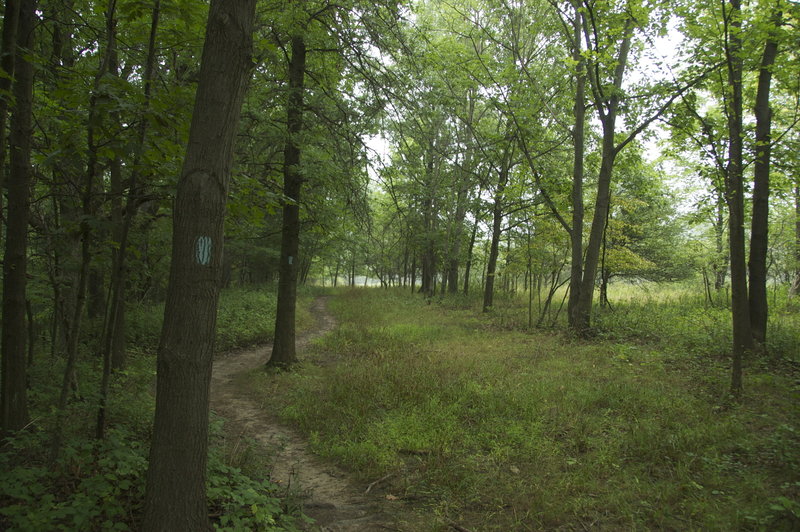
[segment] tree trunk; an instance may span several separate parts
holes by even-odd
[[[77,384],[76,369],[82,324],[91,269],[92,250],[91,242],[93,234],[91,221],[95,214],[95,201],[94,186],[99,180],[100,171],[98,157],[98,147],[95,137],[98,128],[103,118],[98,109],[98,99],[103,78],[109,71],[113,54],[114,29],[113,25],[116,2],[109,2],[106,13],[106,43],[94,81],[90,97],[87,124],[87,162],[82,186],[80,230],[80,265],[71,322],[65,326],[67,341],[67,356],[57,408],[59,413],[54,430],[50,453],[50,460],[55,462],[61,446],[63,425],[63,413],[68,403],[70,392],[77,393]]]
[[[632,37],[632,22],[628,20],[625,27],[614,76],[614,90],[605,102],[596,99],[596,107],[603,128],[601,162],[598,180],[598,187],[592,224],[586,250],[580,293],[573,314],[573,327],[581,336],[589,333],[595,281],[598,267],[601,244],[610,200],[610,187],[614,163],[618,151],[615,143],[616,121],[620,98],[619,94],[627,64]],[[597,78],[592,78],[596,87],[600,82]]]
[[[223,224],[240,108],[252,66],[251,55],[255,0],[212,0],[209,14],[188,144],[174,205],[172,257],[163,326],[159,345],[155,421],[147,476],[143,531],[210,530],[205,489],[208,437],[209,391],[222,260]]]
[[[277,305],[273,348],[267,366],[285,368],[297,362],[295,347],[295,323],[300,221],[299,216],[301,187],[303,182],[300,167],[301,150],[298,144],[303,125],[303,116],[304,82],[306,55],[305,41],[302,35],[294,35],[291,40],[291,57],[289,67],[289,91],[287,109],[288,134],[284,152],[284,195],[291,200],[283,205],[282,235]]]
[[[717,199],[715,220],[713,225],[715,237],[716,255],[712,268],[714,273],[714,285],[715,291],[719,292],[724,287],[728,269],[729,260],[729,251],[726,246],[724,233],[725,223],[724,211],[725,207],[725,191],[719,191]]]
[[[111,291],[110,308],[108,312],[105,348],[110,351],[111,368],[117,370],[124,368],[126,361],[125,330],[126,324],[125,291],[128,277],[127,258],[128,239],[140,201],[141,162],[146,146],[147,133],[149,121],[146,115],[150,106],[152,86],[154,75],[156,56],[156,38],[160,16],[160,0],[155,0],[151,14],[151,22],[146,60],[143,79],[144,102],[139,118],[139,124],[127,199],[123,215],[121,205],[122,186],[120,182],[111,195],[116,204],[112,206],[112,219],[118,247],[112,258],[112,276],[109,290]],[[111,69],[117,76],[116,51],[114,48]],[[117,169],[117,179],[121,180],[121,169]],[[117,160],[112,165],[112,178],[114,173]]]
[[[580,9],[577,2],[574,7],[575,19],[573,29],[573,58],[576,62],[576,89],[573,109],[574,125],[572,133],[573,141],[573,164],[571,197],[572,209],[572,229],[570,234],[571,252],[571,262],[568,307],[567,313],[569,326],[574,329],[578,329],[577,322],[582,317],[577,313],[581,292],[581,286],[583,271],[583,222],[584,218],[583,185],[585,138],[585,117],[586,111],[585,100],[586,78],[584,70],[585,64],[580,45],[581,40]]]
[[[416,275],[417,269],[416,254],[414,254],[412,258],[411,273],[410,285],[412,294],[416,292]]]
[[[10,139],[10,177],[8,185],[8,204],[7,235],[3,260],[2,335],[0,340],[2,353],[2,383],[0,387],[0,432],[7,433],[20,430],[28,424],[26,381],[26,295],[28,224],[30,211],[32,115],[33,81],[33,64],[26,58],[33,46],[36,17],[34,1],[24,2],[19,12],[18,40],[15,55],[15,67],[16,77],[13,88],[15,103],[12,119]]]
[[[503,161],[499,174],[498,183],[494,196],[493,213],[492,235],[489,254],[486,271],[486,279],[484,291],[483,308],[483,312],[488,312],[493,305],[494,284],[496,273],[496,266],[499,253],[499,246],[502,226],[503,212],[504,191],[508,180],[509,170],[507,161]]]
[[[741,54],[741,13],[740,0],[730,0],[729,4],[732,11],[730,18],[732,28],[727,31],[729,44],[725,49],[731,95],[731,103],[728,112],[729,158],[726,174],[726,198],[729,210],[729,237],[731,272],[731,292],[733,343],[731,390],[734,396],[740,397],[742,389],[742,361],[745,353],[753,348],[753,337],[750,325],[747,284],[747,270],[745,256],[745,244],[743,192],[743,142],[742,111],[743,107],[742,82],[743,60]]]
[[[120,325],[119,320],[121,316],[119,310],[119,272],[118,267],[124,253],[126,235],[123,235],[121,224],[123,216],[121,204],[122,184],[122,168],[120,156],[116,153],[110,163],[110,183],[112,198],[111,216],[112,222],[112,235],[115,241],[119,243],[119,249],[112,250],[112,272],[110,286],[110,299],[104,323],[103,337],[101,343],[103,351],[103,368],[101,380],[100,395],[95,435],[98,440],[104,438],[105,432],[105,413],[110,384],[110,377],[112,365],[112,348],[115,328]],[[107,41],[109,60],[109,73],[115,76],[118,74],[118,62],[116,48],[116,21],[114,11],[110,8],[107,13]],[[112,113],[115,124],[119,128],[120,122],[118,113]]]
[[[796,184],[794,188],[795,216],[795,241],[794,245],[795,249],[795,273],[794,279],[790,288],[790,294],[794,296],[800,295],[800,184]]]
[[[21,0],[6,0],[4,10],[2,37],[0,53],[0,68],[6,75],[0,77],[0,193],[4,189],[5,182],[6,119],[9,105],[9,96],[11,92],[14,75],[15,65],[17,34]],[[0,207],[2,204],[2,194],[0,194]]]
[[[474,246],[476,239],[478,223],[478,214],[476,211],[475,215],[475,219],[472,230],[465,265],[463,292],[465,296],[469,294],[470,275],[472,267]]]
[[[768,315],[767,280],[767,264],[770,184],[769,180],[771,148],[771,125],[772,111],[770,107],[770,90],[773,67],[778,50],[778,43],[772,34],[767,38],[762,57],[759,74],[755,106],[756,128],[756,136],[753,189],[752,194],[753,199],[749,263],[749,306],[751,327],[755,342],[763,349],[766,338]],[[779,11],[773,15],[775,28],[780,26],[782,17]]]

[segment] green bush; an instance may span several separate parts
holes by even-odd
[[[216,351],[225,351],[270,342],[273,337],[276,307],[276,296],[273,290],[236,288],[223,290],[220,295],[217,320]],[[157,350],[163,320],[164,304],[138,304],[128,311],[127,342],[138,349],[153,353]]]

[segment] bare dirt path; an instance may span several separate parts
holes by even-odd
[[[394,530],[409,532],[423,530],[414,514],[400,501],[390,501],[376,493],[364,494],[368,486],[356,485],[345,472],[330,464],[326,464],[312,454],[304,438],[293,430],[280,424],[264,405],[257,404],[237,383],[235,377],[265,363],[272,347],[268,345],[223,356],[214,361],[212,377],[211,408],[226,419],[226,430],[255,440],[274,460],[270,476],[274,482],[299,489],[306,497],[303,504],[303,512],[314,519],[316,523],[308,529],[326,532],[352,531],[357,532]],[[310,342],[335,328],[335,320],[327,310],[327,297],[318,297],[311,308],[317,322],[314,327],[297,338],[298,357],[302,360]]]

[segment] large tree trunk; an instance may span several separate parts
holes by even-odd
[[[16,78],[13,91],[15,101],[10,138],[10,177],[8,185],[8,203],[7,236],[3,261],[2,336],[0,340],[2,356],[0,395],[0,429],[3,433],[20,430],[28,423],[26,380],[26,337],[25,332],[28,225],[30,211],[32,114],[33,82],[33,67],[27,56],[33,45],[35,20],[35,1],[25,2],[19,13],[18,44],[15,55],[15,66]]]
[[[573,109],[574,125],[572,134],[573,140],[573,165],[571,198],[572,208],[572,224],[570,236],[571,246],[571,261],[568,308],[568,323],[573,329],[578,328],[576,322],[581,316],[576,314],[581,293],[581,287],[583,271],[583,222],[584,218],[583,187],[585,138],[585,116],[586,112],[585,99],[586,80],[584,59],[581,53],[581,31],[579,6],[576,2],[574,7],[575,15],[573,30],[573,58],[576,62],[576,84],[575,99]]]
[[[751,328],[754,339],[762,348],[765,344],[768,316],[767,279],[767,262],[769,215],[771,135],[771,125],[772,111],[770,107],[770,90],[773,66],[778,50],[778,43],[772,34],[767,39],[761,61],[755,105],[756,131],[755,159],[754,163],[753,202],[751,228],[749,266],[749,304]],[[781,23],[781,14],[777,11],[773,17],[776,29]]]
[[[291,200],[283,205],[283,213],[281,251],[275,329],[272,352],[267,367],[287,367],[297,362],[295,339],[296,298],[300,225],[299,211],[300,207],[300,196],[303,179],[300,169],[301,154],[298,137],[303,127],[303,116],[304,82],[306,55],[305,41],[302,35],[294,35],[291,40],[291,57],[289,67],[289,91],[287,109],[287,120],[288,134],[284,154],[284,195]]]
[[[208,438],[209,392],[219,287],[221,281],[224,214],[240,109],[252,66],[251,55],[255,0],[212,0],[209,14],[188,144],[174,205],[172,258],[162,333],[158,351],[156,411],[147,477],[143,531],[210,530],[205,488]]]
[[[5,182],[6,119],[9,103],[12,86],[12,80],[14,76],[18,22],[20,10],[20,0],[6,0],[4,10],[1,48],[0,53],[0,68],[6,74],[0,77],[0,192],[4,189]],[[2,201],[2,194],[0,194],[0,206]]]
[[[6,123],[9,106],[12,102],[12,81],[14,76],[18,23],[20,10],[20,0],[6,0],[4,9],[3,20],[2,39],[0,45],[0,70],[6,75],[0,76],[0,213],[4,202],[3,191],[5,187],[6,169],[5,165],[6,145]],[[2,237],[2,231],[0,231],[0,240]]]
[[[730,20],[731,28],[728,33],[728,45],[725,50],[731,93],[731,102],[728,112],[729,158],[726,174],[726,198],[729,210],[729,238],[731,269],[731,292],[733,343],[733,350],[731,392],[738,397],[742,390],[742,361],[745,353],[753,348],[753,337],[750,324],[747,284],[747,270],[745,256],[745,244],[743,186],[743,142],[742,111],[743,107],[742,82],[743,60],[741,54],[741,13],[740,0],[730,0],[729,4],[731,9]]]

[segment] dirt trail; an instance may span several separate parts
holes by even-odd
[[[376,494],[364,495],[367,486],[355,485],[345,472],[330,464],[325,464],[311,453],[304,438],[293,430],[278,423],[262,405],[256,404],[236,383],[235,377],[265,363],[272,347],[267,345],[221,357],[214,361],[212,377],[211,408],[225,418],[228,430],[255,440],[275,459],[270,478],[281,485],[298,488],[305,496],[303,512],[314,519],[316,523],[309,529],[327,532],[351,531],[358,532],[394,530],[411,532],[421,530],[412,512],[403,510],[404,504],[400,501],[389,501]],[[335,328],[335,320],[326,309],[327,297],[320,297],[315,300],[312,311],[317,321],[315,327],[297,338],[298,357],[302,358],[310,342]]]

